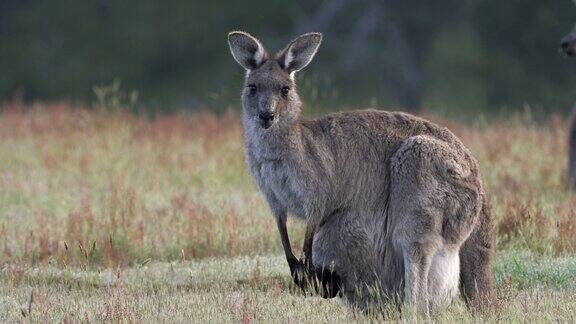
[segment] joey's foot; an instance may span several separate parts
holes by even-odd
[[[312,289],[320,296],[327,299],[338,296],[342,282],[340,276],[334,271],[324,267],[314,267],[303,260],[296,260],[289,263],[291,274],[295,284],[305,292]]]
[[[334,298],[334,297],[338,296],[342,282],[340,276],[334,271],[327,268],[321,267],[323,268],[317,267],[313,269],[314,281],[314,287],[317,294],[326,299]]]

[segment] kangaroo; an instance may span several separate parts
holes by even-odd
[[[568,188],[573,190],[576,189],[576,105],[572,111],[572,115],[570,119],[570,126],[568,142],[569,155],[568,158],[568,179],[567,184]],[[561,43],[561,48],[563,52],[567,55],[572,57],[576,55],[576,25],[573,30],[569,34],[562,38]]]
[[[313,121],[301,118],[302,104],[297,92],[295,74],[311,62],[321,43],[322,35],[316,32],[301,35],[272,57],[260,41],[246,32],[234,31],[227,36],[233,58],[247,70],[241,97],[246,160],[252,175],[266,199],[275,218],[288,264],[295,282],[304,289],[315,288],[325,298],[340,296],[351,305],[364,309],[390,302],[426,314],[447,305],[460,290],[467,304],[475,309],[490,302],[493,294],[492,262],[493,244],[491,219],[477,161],[459,139],[447,129],[406,113],[369,110],[333,113]],[[298,259],[293,253],[286,227],[287,214],[307,221],[303,247],[304,259]]]

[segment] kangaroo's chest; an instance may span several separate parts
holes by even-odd
[[[253,169],[254,176],[259,184],[264,194],[270,199],[268,195],[272,194],[274,197],[287,211],[295,216],[303,218],[306,216],[305,210],[306,202],[305,200],[307,196],[304,191],[303,179],[292,172],[286,162],[280,159],[274,159],[264,160],[264,159],[257,162]]]

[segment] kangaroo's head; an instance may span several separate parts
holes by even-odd
[[[296,88],[294,74],[309,64],[320,45],[323,36],[319,33],[311,33],[302,35],[292,41],[282,50],[272,57],[267,51],[259,40],[247,33],[238,31],[234,31],[227,36],[231,52],[235,60],[246,69],[245,87],[242,93],[242,101],[244,120],[262,131],[271,131],[292,125],[298,118],[300,114],[301,104]]]
[[[561,43],[561,48],[563,52],[569,56],[576,56],[576,25],[573,30],[568,34],[564,37],[562,38]]]

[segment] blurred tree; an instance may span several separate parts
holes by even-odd
[[[557,2],[533,0],[508,0],[506,1],[479,1],[473,16],[483,51],[483,69],[479,80],[487,86],[487,101],[491,106],[502,105],[520,106],[527,103],[536,106],[565,106],[567,110],[571,101],[576,99],[574,88],[576,77],[573,72],[576,68],[573,64],[558,54],[560,38],[569,31],[576,20],[574,4],[568,0]]]
[[[126,89],[137,89],[141,95],[141,102],[152,107],[210,107],[220,109],[237,104],[238,82],[243,73],[230,58],[225,38],[228,31],[236,29],[247,30],[260,38],[272,50],[284,45],[298,33],[315,30],[325,32],[325,42],[314,65],[300,76],[310,88],[321,88],[325,78],[327,90],[338,95],[335,105],[362,106],[376,102],[382,105],[396,104],[407,109],[417,109],[426,105],[455,106],[464,111],[487,103],[493,110],[503,106],[519,107],[526,103],[551,109],[566,108],[575,95],[573,89],[576,79],[571,71],[573,62],[561,58],[556,51],[558,39],[574,24],[573,6],[570,1],[511,0],[504,2],[493,0],[443,0],[429,1],[407,0],[303,0],[291,1],[275,0],[244,2],[218,0],[208,1],[169,0],[161,2],[150,0],[22,1],[0,0],[0,100],[16,95],[26,100],[67,98],[93,101],[92,86],[109,84],[118,77]]]

